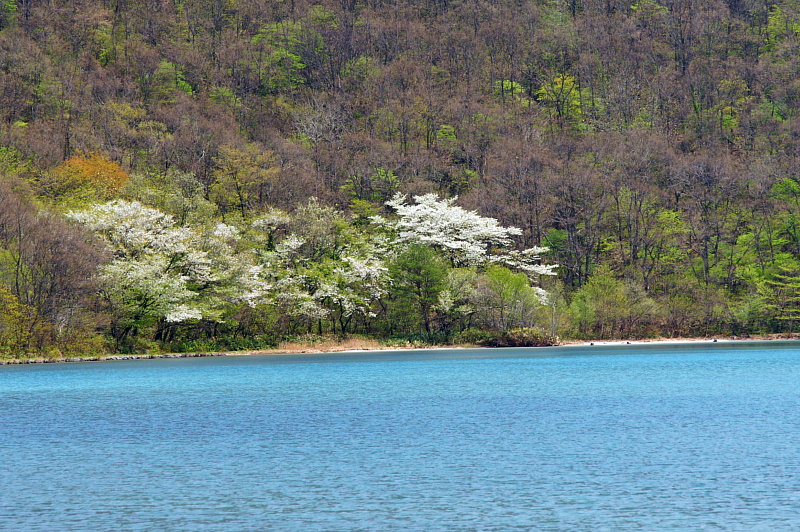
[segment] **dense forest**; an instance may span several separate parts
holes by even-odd
[[[169,0],[1,0],[0,16],[0,355],[260,347],[293,335],[362,335],[424,342],[548,339],[760,334],[792,331],[800,306],[800,1],[796,0]]]

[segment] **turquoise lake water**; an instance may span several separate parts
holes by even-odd
[[[0,367],[0,530],[19,531],[101,530],[274,531],[437,531],[800,530],[800,344],[787,342],[645,346],[423,351],[283,358],[249,357],[150,360]]]

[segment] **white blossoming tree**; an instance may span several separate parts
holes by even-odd
[[[406,196],[399,194],[386,204],[396,213],[396,218],[386,220],[376,216],[373,221],[390,229],[400,250],[424,246],[437,250],[455,268],[451,273],[460,271],[472,279],[467,290],[445,282],[438,292],[417,297],[425,331],[430,332],[430,324],[436,321],[443,323],[472,322],[484,314],[485,301],[476,298],[478,283],[494,274],[505,272],[525,286],[512,293],[502,293],[503,314],[500,320],[483,320],[487,326],[504,328],[513,323],[531,323],[532,308],[543,304],[546,299],[546,291],[534,286],[541,275],[554,275],[554,266],[542,264],[541,256],[548,248],[538,247],[522,250],[515,249],[515,238],[522,234],[519,228],[501,226],[496,219],[483,216],[455,205],[455,199],[441,199],[435,194],[415,196],[413,204],[408,202]],[[403,288],[403,279],[408,276],[408,266],[399,269],[395,292]],[[524,308],[525,320],[510,321],[506,316]],[[507,267],[525,274],[513,274]],[[507,314],[506,309],[515,309]]]
[[[363,229],[343,213],[312,200],[292,214],[272,210],[253,220],[248,226],[207,222],[195,225],[181,225],[170,215],[135,201],[114,201],[68,215],[105,241],[112,260],[100,268],[99,281],[112,314],[112,335],[121,350],[135,349],[140,331],[150,331],[155,341],[176,342],[235,337],[267,336],[276,339],[283,335],[314,332],[340,334],[380,331],[391,334],[413,331],[431,336],[479,322],[491,327],[510,325],[510,315],[524,314],[523,324],[532,321],[543,292],[527,283],[533,277],[552,273],[552,267],[540,264],[543,247],[517,251],[514,240],[521,232],[429,194],[410,204],[400,195],[388,203],[398,214],[390,220],[376,219],[387,230]],[[504,272],[523,287],[518,290],[497,291],[489,281],[493,272]],[[469,274],[471,292],[462,290],[445,281],[455,268]],[[483,319],[496,308],[495,299],[503,305],[498,319]],[[483,299],[474,296],[482,285],[487,287]],[[528,275],[511,274],[507,266]]]
[[[310,331],[316,323],[321,333],[323,321],[329,321],[331,332],[346,333],[353,318],[358,316],[368,321],[376,316],[374,309],[378,301],[383,297],[390,282],[387,269],[371,244],[363,241],[345,240],[335,252],[335,257],[314,253],[318,246],[309,245],[305,236],[290,234],[277,243],[271,238],[264,240],[270,244],[258,254],[258,264],[250,268],[241,279],[242,292],[239,299],[253,307],[264,305],[274,306],[289,323],[287,328],[291,331],[300,328]],[[260,219],[252,223],[253,229],[267,233],[272,230]],[[324,233],[325,227],[320,226],[315,232]]]
[[[481,266],[493,263],[503,264],[536,275],[553,275],[554,266],[541,264],[541,254],[548,250],[544,247],[535,247],[520,251],[513,249],[514,238],[522,233],[517,227],[502,227],[496,219],[483,216],[453,204],[457,198],[441,199],[434,193],[414,197],[415,204],[408,204],[405,195],[398,194],[386,204],[396,212],[398,218],[388,221],[376,216],[374,221],[387,226],[396,232],[398,241],[402,243],[417,243],[431,246],[441,251],[456,267],[469,266]]]
[[[224,286],[237,276],[238,266],[231,256],[227,242],[238,238],[238,232],[232,227],[220,223],[203,234],[193,228],[176,226],[173,217],[137,202],[117,200],[104,204],[96,205],[84,211],[69,213],[69,217],[83,224],[105,242],[114,259],[101,268],[100,279],[104,294],[112,309],[113,318],[112,335],[122,349],[130,348],[130,343],[142,328],[159,321],[165,324],[174,324],[217,315]]]
[[[309,284],[302,272],[301,248],[305,245],[305,240],[292,234],[275,244],[271,235],[269,239],[255,238],[261,244],[267,244],[267,249],[259,249],[256,254],[255,263],[243,271],[238,280],[239,291],[235,300],[252,308],[273,307],[283,325],[284,332],[295,332],[301,325],[308,328],[314,323],[327,317],[329,311],[320,305],[309,289]],[[266,232],[271,228],[259,226],[262,222],[256,220],[252,225],[253,229]]]
[[[368,319],[377,317],[373,307],[386,293],[390,281],[387,268],[380,259],[369,257],[344,256],[340,260],[334,261],[330,260],[320,263],[306,273],[306,278],[312,288],[313,298],[320,306],[328,311],[334,331],[341,333],[346,333],[353,317],[358,316]]]

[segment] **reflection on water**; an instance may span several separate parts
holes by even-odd
[[[800,530],[800,355],[794,343],[780,343],[491,350],[425,351],[288,358],[246,357],[0,367],[0,530],[679,530]]]

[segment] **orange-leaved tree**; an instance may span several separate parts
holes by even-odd
[[[69,199],[79,201],[107,201],[116,197],[119,191],[127,182],[129,177],[120,164],[100,154],[93,153],[75,155],[68,159],[51,171],[49,176],[40,182],[41,186],[40,192],[43,196],[58,200]]]

